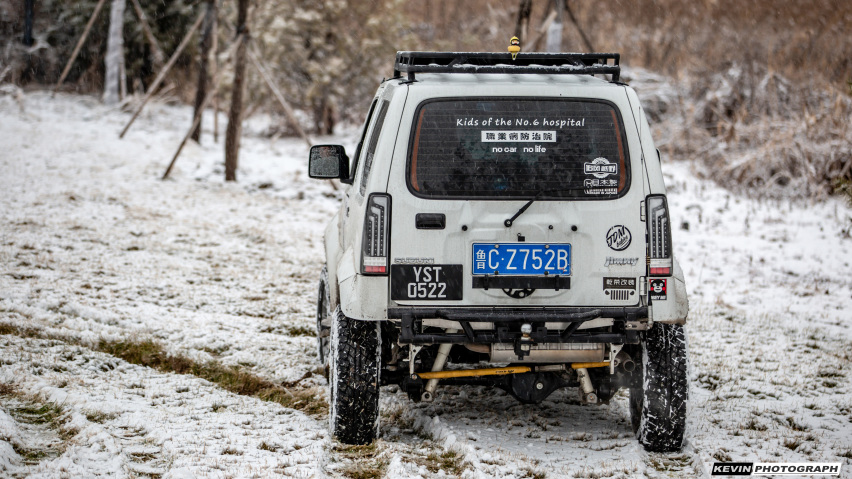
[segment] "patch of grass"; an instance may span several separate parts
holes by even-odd
[[[161,344],[149,339],[136,341],[132,340],[112,341],[101,339],[95,349],[130,362],[163,371],[181,374],[190,374],[208,380],[229,391],[237,394],[256,397],[263,400],[273,402],[319,417],[327,415],[328,406],[319,390],[314,388],[290,390],[254,374],[238,366],[227,366],[215,361],[200,363],[181,355],[168,354]]]
[[[8,396],[17,395],[19,392],[17,388],[13,384],[9,383],[0,383],[0,395],[4,396]]]
[[[107,413],[99,411],[88,410],[84,412],[87,419],[91,422],[102,424],[117,417],[117,414],[111,413]]]
[[[0,335],[14,335],[26,338],[42,338],[42,333],[40,329],[23,327],[7,323],[0,323]]]
[[[353,462],[341,470],[342,475],[350,479],[376,479],[384,477],[384,473],[387,466],[387,461],[379,458],[381,451],[376,443],[358,446],[356,445],[347,445],[338,443],[333,447],[333,451],[340,457]]]
[[[49,451],[45,450],[38,449],[34,449],[22,447],[13,444],[12,447],[15,452],[20,456],[21,456],[25,463],[30,464],[36,464],[50,455]]]
[[[349,445],[341,443],[336,443],[333,449],[334,452],[347,459],[359,459],[357,460],[373,458],[380,452],[375,442],[367,445]]]
[[[235,448],[228,446],[228,447],[224,448],[221,453],[223,455],[243,455],[243,452]]]
[[[345,468],[341,471],[344,477],[351,479],[378,479],[384,477],[384,471],[387,465],[383,460],[371,465],[355,464]]]
[[[769,428],[766,425],[760,422],[755,418],[751,417],[742,427],[749,430],[760,431],[765,431]]]
[[[264,441],[259,445],[259,449],[265,451],[274,452],[279,451],[280,447],[276,445],[271,445],[265,441]]]
[[[12,410],[13,416],[20,421],[30,424],[58,424],[64,412],[61,406],[51,402],[40,405],[31,405],[19,407]]]
[[[520,476],[525,479],[545,479],[547,474],[543,471],[539,471],[534,469],[530,467],[524,467],[519,471],[524,475]]]
[[[648,464],[652,466],[656,471],[672,473],[684,471],[692,462],[692,457],[688,454],[681,454],[679,455],[660,455],[649,457]]]
[[[728,453],[725,449],[719,449],[711,456],[718,461],[723,462],[731,462],[732,460],[731,456]]]
[[[424,464],[429,471],[433,473],[438,473],[438,471],[442,470],[452,475],[458,476],[463,472],[464,468],[462,458],[457,452],[450,450],[437,454],[434,452],[430,453],[426,458],[427,462]]]
[[[821,368],[818,372],[818,377],[823,378],[842,378],[846,376],[838,369],[830,368]]]
[[[802,432],[808,430],[809,428],[807,425],[797,422],[795,418],[790,416],[786,418],[787,425],[794,431]]]
[[[214,383],[226,390],[236,394],[251,396],[298,410],[315,417],[325,417],[328,413],[328,406],[319,388],[287,388],[260,377],[238,366],[227,366],[216,361],[201,363],[182,355],[169,354],[161,343],[149,339],[139,340],[124,340],[116,341],[102,338],[91,348],[135,364],[156,369],[160,371],[194,375]],[[0,334],[9,334],[27,338],[56,339],[35,328],[25,328],[7,323],[0,323]],[[81,341],[65,337],[60,339],[68,343],[83,345]],[[144,387],[141,385],[132,385],[129,387]]]
[[[286,326],[285,329],[287,335],[294,336],[316,337],[316,332],[314,328],[307,327],[303,326]]]
[[[802,439],[799,437],[792,437],[790,438],[785,438],[782,443],[783,446],[793,451],[799,448],[802,444]]]

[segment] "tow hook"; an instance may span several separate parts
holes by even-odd
[[[531,324],[526,323],[521,326],[521,336],[514,342],[514,351],[520,361],[526,356],[530,355],[531,347],[535,342],[530,336],[532,329]]]

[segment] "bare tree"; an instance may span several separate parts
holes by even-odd
[[[529,26],[532,7],[532,0],[520,0],[518,15],[515,31],[515,35],[520,39],[522,48],[523,48],[524,42],[529,39]]]
[[[119,89],[120,73],[123,54],[123,21],[125,8],[126,4],[125,0],[112,0],[111,6],[109,32],[107,46],[107,53],[105,59],[106,72],[105,79],[105,87],[103,101],[108,105],[113,105],[119,102]]]
[[[569,17],[581,36],[587,52],[594,52],[595,50],[590,40],[584,31],[579,24],[570,7],[570,0],[565,0],[565,9],[569,15]]]
[[[245,79],[247,43],[249,39],[249,32],[247,24],[247,17],[249,0],[238,0],[237,39],[239,43],[236,51],[233,83],[228,123],[226,132],[225,149],[225,181],[236,181],[236,172],[238,165],[238,161],[242,121],[243,98]]]
[[[25,29],[23,38],[22,43],[26,46],[32,46],[34,42],[33,39],[33,31],[34,9],[34,0],[25,0]]]
[[[217,21],[217,4],[215,0],[206,0],[206,12],[202,26],[200,61],[198,83],[195,100],[193,117],[202,115],[201,109],[207,95],[208,80],[209,76],[208,71],[210,53],[213,43],[213,37],[214,27]],[[191,135],[192,140],[200,143],[201,129],[200,122]]]

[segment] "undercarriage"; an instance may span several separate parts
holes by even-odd
[[[641,375],[637,372],[639,332],[648,328],[647,307],[619,308],[504,309],[496,308],[392,308],[389,313],[390,320],[382,325],[383,343],[381,385],[397,384],[414,401],[431,401],[438,385],[479,385],[501,388],[525,404],[538,404],[559,388],[579,388],[581,400],[587,403],[607,402],[621,387],[632,388],[641,387]]]

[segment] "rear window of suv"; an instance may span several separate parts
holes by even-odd
[[[617,109],[609,102],[592,100],[507,98],[468,99],[426,101],[418,107],[412,132],[407,173],[409,189],[417,196],[433,198],[463,198],[500,199],[511,197],[550,199],[570,198],[583,199],[608,199],[620,197],[629,186],[629,161],[623,123]]]

